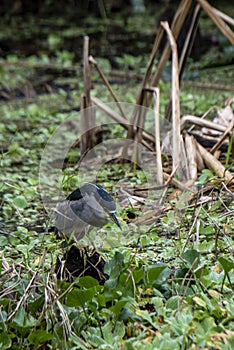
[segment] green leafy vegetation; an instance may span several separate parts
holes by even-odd
[[[111,222],[100,231],[93,230],[87,239],[88,249],[92,251],[91,241],[100,243],[97,248],[106,261],[104,272],[109,276],[103,285],[91,276],[76,277],[71,281],[59,279],[55,272],[58,257],[62,258],[71,243],[64,238],[57,238],[41,198],[39,179],[40,163],[43,151],[58,126],[70,118],[76,119],[82,91],[82,70],[67,72],[64,76],[56,70],[56,65],[69,66],[77,62],[73,50],[65,45],[69,38],[85,28],[67,27],[64,18],[39,19],[39,27],[35,22],[35,17],[16,26],[18,18],[13,16],[11,31],[16,37],[28,32],[30,27],[32,37],[42,31],[47,50],[31,54],[23,60],[26,66],[5,65],[0,68],[2,98],[0,102],[0,140],[1,144],[0,167],[0,324],[0,349],[75,349],[142,350],[195,349],[230,350],[234,348],[234,223],[233,216],[234,208],[233,193],[209,170],[203,170],[195,185],[199,190],[196,198],[191,201],[187,199],[188,193],[181,194],[177,197],[167,197],[161,211],[149,222],[137,222],[149,209],[129,203],[122,208],[117,200],[118,216],[121,220],[122,232]],[[222,106],[225,99],[231,95],[228,91],[206,90],[189,86],[184,81],[181,92],[181,104],[182,112],[201,114],[214,104]],[[134,186],[143,186],[146,182],[145,173],[140,169],[133,169],[129,164],[105,163],[98,173],[96,181],[118,193],[118,183],[124,180]],[[64,168],[62,184],[66,194],[78,185],[79,144],[69,150]],[[129,51],[120,55],[117,47],[116,61],[124,71],[143,73],[149,55],[136,56]],[[113,86],[120,100],[133,102],[139,90],[140,81],[133,78],[123,82],[114,81]],[[130,18],[126,33],[131,33],[133,29],[140,32],[144,24],[146,33],[151,34],[154,20],[150,16],[148,23],[141,17],[139,29],[134,18]],[[93,71],[94,85],[92,93],[106,102],[110,102],[110,97]],[[166,78],[159,85],[161,93],[160,109],[163,115],[168,101],[170,86]],[[99,25],[100,32],[105,33],[108,23],[108,12],[106,22],[100,24],[101,19],[88,17],[84,20],[86,32],[91,33],[91,25]],[[211,69],[199,70],[198,63],[191,63],[186,73],[189,78],[197,71],[202,80],[210,79]],[[104,139],[126,136],[126,132],[119,126],[102,130]],[[230,84],[234,80],[228,67],[218,70],[215,78],[218,82],[220,76]],[[22,56],[18,51],[6,56],[7,63],[22,62]],[[52,73],[42,69],[43,75],[33,64],[54,64]],[[226,167],[230,169],[233,165],[230,145],[225,155]],[[36,93],[25,97],[22,90],[26,86],[34,87]],[[100,66],[111,71],[109,61],[102,57]],[[59,25],[57,29],[49,31],[48,27],[53,21]],[[100,50],[100,56],[109,49],[104,45]],[[123,23],[118,15],[113,24]],[[95,171],[94,163],[89,171]],[[52,75],[54,84],[49,83]],[[173,187],[167,193],[172,194]]]

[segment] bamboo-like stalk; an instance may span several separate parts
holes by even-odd
[[[188,161],[185,146],[184,142],[183,137],[184,136],[180,135],[180,149],[181,155],[180,153],[181,169],[181,177],[183,181],[187,181],[190,180],[189,172]]]
[[[84,40],[83,65],[84,65],[83,71],[84,81],[84,93],[81,98],[81,140],[80,147],[81,157],[90,149],[94,146],[94,139],[95,129],[94,131],[95,123],[95,113],[94,108],[91,108],[91,98],[90,94],[91,86],[91,69],[89,61],[89,37],[85,35]]]
[[[117,106],[120,112],[122,117],[126,119],[127,119],[125,114],[117,97],[114,92],[105,75],[94,58],[91,56],[89,56],[89,62],[92,63],[95,67],[100,76],[110,93],[116,103]]]
[[[234,26],[234,19],[229,16],[228,15],[213,7],[213,11],[217,16],[221,18],[226,22],[233,26]]]
[[[179,68],[180,74],[181,75],[182,68],[184,65],[185,59],[190,53],[191,48],[192,48],[195,36],[195,35],[197,32],[198,18],[199,20],[200,5],[197,5],[193,13],[193,16],[186,38],[180,58]]]
[[[223,142],[227,136],[229,136],[232,131],[234,127],[234,116],[233,114],[233,118],[230,124],[225,131],[222,136],[212,148],[210,151],[210,153],[214,153],[220,146]]]
[[[194,180],[194,182],[197,178],[197,168],[196,153],[197,155],[196,148],[196,143],[194,137],[186,133],[185,136],[185,143],[187,158],[188,162],[189,174],[190,179]]]
[[[160,135],[160,115],[159,111],[160,103],[160,92],[159,88],[151,87],[153,88],[148,88],[144,91],[148,91],[153,93],[154,101],[154,109],[155,129],[155,141],[156,161],[156,173],[157,183],[160,185],[164,184],[163,183],[163,174],[162,161],[161,154]]]
[[[144,93],[144,89],[145,89],[147,85],[152,71],[153,65],[162,37],[163,33],[163,29],[159,27],[159,30],[156,36],[153,46],[149,61],[148,63],[146,72],[144,76],[140,91],[136,100],[136,102],[130,121],[128,132],[126,138],[129,139],[136,139],[138,145],[142,137],[142,131],[139,127],[139,125],[144,125],[146,109],[139,109],[139,106],[144,106],[148,107],[149,103],[147,97]],[[128,145],[127,144],[123,148],[122,155],[124,160],[126,158],[127,150]],[[139,153],[139,150],[135,150],[135,152]],[[138,153],[138,159],[140,156]]]
[[[123,127],[127,130],[131,127],[131,123],[129,121],[125,119],[117,113],[106,104],[105,104],[99,99],[95,97],[91,97],[91,100],[95,106],[96,106],[102,110],[113,119]],[[150,134],[145,131],[143,131],[142,136],[143,136],[143,140],[142,141],[143,145],[147,147],[148,149],[152,150],[152,148],[150,144],[148,143],[155,143],[155,137],[151,134]]]
[[[157,183],[160,185],[164,184],[163,183],[163,174],[162,159],[161,154],[160,135],[160,92],[159,88],[154,88],[154,98],[155,102],[154,107],[155,127],[155,143],[156,157],[157,177]]]
[[[179,6],[175,15],[171,26],[173,34],[176,40],[178,36],[183,25],[185,19],[187,15],[192,2],[191,0],[182,0]],[[163,71],[166,64],[169,58],[171,50],[170,51],[170,46],[171,45],[167,44],[162,54],[155,73],[151,81],[151,86],[157,86],[158,83]]]
[[[160,27],[155,39],[150,57],[147,67],[146,72],[144,76],[140,90],[140,91],[136,100],[136,105],[133,111],[131,118],[131,122],[132,126],[128,133],[127,138],[133,138],[134,133],[133,128],[134,123],[135,125],[135,120],[139,105],[143,105],[144,100],[143,96],[144,92],[143,92],[147,85],[149,81],[153,66],[157,51],[158,51],[161,41],[163,34],[163,29]],[[146,107],[148,106],[146,103]]]
[[[89,38],[90,37],[86,36],[84,38],[84,42],[83,61],[83,68],[84,86],[84,93],[86,97],[86,100],[87,106],[90,106],[90,99],[91,81],[91,71],[89,63]]]
[[[171,46],[172,54],[172,91],[171,95],[172,103],[172,170],[177,169],[176,171],[180,180],[182,180],[184,176],[183,175],[181,160],[181,155],[180,132],[180,109],[179,86],[179,79],[178,62],[177,45],[174,37],[171,31],[167,22],[161,22],[162,27],[164,28],[168,36],[169,41]]]
[[[204,163],[203,158],[197,148],[197,141],[195,140],[194,139],[197,151],[196,154],[196,160],[198,172],[199,170],[200,172],[205,168],[205,164]]]
[[[190,27],[187,33],[185,43],[184,41],[183,49],[180,55],[179,60],[179,81],[181,81],[183,72],[185,67],[187,58],[189,55],[192,48],[197,31],[198,24],[199,20],[200,10],[200,5],[196,5],[196,6],[193,12],[193,17],[190,24]],[[165,119],[169,120],[171,116],[171,107],[172,109],[171,102],[171,98],[167,106],[165,114]],[[193,8],[193,5],[190,7]]]
[[[229,40],[232,45],[234,45],[234,34],[230,27],[225,23],[221,17],[209,3],[205,0],[197,0],[207,14],[213,21],[220,30],[224,35]]]

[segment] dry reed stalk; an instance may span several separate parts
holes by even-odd
[[[145,89],[149,81],[153,66],[156,55],[160,45],[163,34],[163,29],[160,27],[155,39],[150,57],[147,67],[146,73],[145,73],[141,87],[140,92],[136,100],[136,102],[131,118],[131,122],[128,130],[127,137],[129,139],[136,139],[137,143],[142,142],[143,132],[143,128],[142,130],[137,126],[141,125],[145,126],[144,125],[146,109],[139,109],[139,106],[143,106],[148,107],[149,105],[149,100],[144,93],[144,89]],[[127,152],[127,143],[124,148],[123,146],[122,157],[125,159]],[[134,151],[137,152],[138,160],[140,159],[139,149]]]
[[[160,207],[159,209],[151,210],[150,211],[143,214],[132,222],[137,225],[144,224],[148,225],[152,224],[155,220],[157,218],[163,216],[162,212],[164,213],[173,208],[172,205],[169,205],[165,207]]]
[[[136,141],[134,144],[134,148],[133,155],[132,159],[134,163],[136,163],[140,164],[142,160],[142,148],[143,132],[144,128],[146,111],[145,110],[143,106],[137,106],[138,113],[137,114],[134,123],[135,123],[135,127],[136,133],[135,131],[134,141]]]
[[[173,172],[172,170],[172,172],[167,179],[167,181],[165,183],[165,187],[160,197],[160,198],[157,203],[157,206],[161,206],[165,198],[169,187],[172,180],[173,180],[173,177],[175,173],[176,168]]]
[[[234,116],[233,114],[233,118],[230,124],[225,131],[222,136],[212,148],[210,151],[210,153],[214,153],[220,146],[226,138],[226,137],[230,135],[234,127]]]
[[[160,92],[159,88],[151,87],[153,88],[145,88],[144,91],[146,92],[150,92],[153,94],[154,100],[154,111],[155,131],[155,141],[156,161],[156,173],[157,183],[160,185],[164,184],[163,183],[163,172],[161,155],[160,136],[160,112],[159,114],[160,106]]]
[[[130,122],[122,117],[107,105],[105,104],[99,99],[95,97],[92,97],[91,100],[95,106],[96,106],[102,110],[118,123],[127,130],[128,130],[131,125]],[[144,130],[142,134],[143,138],[142,143],[148,146],[145,146],[151,150],[152,150],[152,147],[147,143],[155,143],[155,139],[153,135],[150,134],[145,131]]]
[[[140,92],[136,100],[136,105],[134,109],[130,120],[131,122],[131,126],[129,129],[128,133],[127,138],[134,138],[134,128],[137,112],[138,114],[138,109],[139,105],[143,105],[147,107],[148,107],[148,105],[144,100],[144,90],[146,87],[149,81],[153,66],[157,51],[158,51],[161,41],[163,33],[163,29],[160,27],[155,39],[150,57],[147,67],[140,90]]]
[[[0,280],[1,280],[3,276],[7,275],[8,277],[12,278],[14,277],[14,273],[12,271],[14,270],[13,266],[10,266],[4,256],[2,252],[0,252],[1,268]]]
[[[133,112],[131,119],[131,124],[128,131],[127,138],[135,138],[136,133],[139,133],[136,137],[138,143],[142,136],[142,130],[135,126],[144,124],[146,109],[139,109],[139,105],[149,107],[150,103],[150,99],[144,93],[144,89],[149,81],[152,70],[154,60],[160,44],[162,37],[163,32],[160,28],[156,37],[151,55],[145,76],[143,80],[142,86],[140,92],[136,101],[136,106]],[[183,24],[192,2],[191,0],[182,0],[175,15],[172,25],[173,31],[174,36],[177,38]],[[156,72],[152,78],[149,86],[156,87],[166,63],[170,55],[170,46],[171,45],[167,44],[162,55]],[[127,151],[127,144],[123,149],[123,158],[125,158]],[[140,156],[138,153],[138,157]]]
[[[157,183],[160,185],[164,184],[163,183],[163,176],[162,159],[161,155],[160,136],[160,112],[159,114],[160,106],[160,92],[159,88],[154,88],[154,98],[155,102],[154,107],[155,127],[155,143],[156,159]]]
[[[180,121],[180,125],[181,131],[185,128],[186,123],[188,123],[196,125],[201,127],[205,127],[211,129],[221,132],[225,132],[226,130],[225,126],[221,125],[218,124],[211,121],[209,121],[202,119],[202,118],[191,115],[186,115],[182,117]]]
[[[179,81],[181,81],[182,76],[186,62],[187,58],[189,55],[192,48],[197,31],[200,13],[200,5],[197,5],[194,10],[193,15],[193,17],[190,24],[190,27],[187,33],[185,43],[184,41],[183,49],[180,55],[179,60]],[[171,110],[172,106],[171,103],[171,98],[167,106],[165,114],[165,119],[169,120],[171,116]]]
[[[201,171],[205,168],[205,165],[202,157],[199,151],[197,151],[196,154],[196,159],[198,171],[202,172]]]
[[[83,71],[84,79],[84,93],[81,98],[81,138],[80,147],[81,157],[90,149],[92,149],[95,144],[95,139],[94,141],[95,133],[95,122],[96,120],[94,108],[91,108],[91,98],[90,94],[91,86],[91,69],[89,61],[89,37],[85,35],[84,40],[83,65],[84,65]]]
[[[120,113],[123,118],[127,119],[125,114],[120,104],[118,99],[113,90],[107,79],[98,64],[92,56],[89,56],[89,62],[93,64],[95,67],[100,76],[110,93],[116,103],[118,108],[119,108]]]
[[[216,159],[220,159],[219,158],[221,154],[221,151],[217,150],[213,153]],[[211,153],[211,152],[210,151],[210,153]]]
[[[186,58],[190,53],[191,48],[192,48],[197,30],[198,25],[198,21],[200,10],[200,5],[197,5],[193,13],[193,17],[191,22],[190,27],[187,33],[186,39],[184,43],[182,52],[180,56],[180,61],[179,66],[180,78],[181,76],[182,68],[183,68]]]
[[[233,26],[234,26],[234,19],[228,16],[228,15],[213,7],[213,11],[215,14],[226,22]]]
[[[169,41],[171,46],[172,54],[172,86],[171,90],[172,90],[171,94],[172,104],[172,170],[177,169],[176,171],[180,180],[184,178],[182,169],[181,158],[180,130],[180,110],[179,87],[179,82],[178,61],[177,44],[167,22],[161,22],[162,27],[164,28],[168,36]]]
[[[191,180],[189,174],[188,160],[187,157],[185,146],[185,145],[182,134],[181,136],[180,134],[180,153],[181,151],[180,160],[181,172],[182,176],[182,180],[185,181]]]
[[[178,36],[183,25],[185,19],[187,15],[192,2],[191,0],[182,0],[178,8],[173,20],[171,27],[171,29],[175,39],[177,39]],[[171,51],[170,46],[171,45],[167,44],[162,54],[156,71],[151,81],[151,86],[157,86],[158,83],[163,71],[166,64],[170,56]]]
[[[84,38],[84,42],[83,61],[83,68],[84,86],[84,94],[86,98],[86,103],[88,107],[91,105],[90,97],[91,83],[91,68],[89,62],[89,38],[90,37],[86,36]]]
[[[129,126],[129,121],[121,116],[116,112],[107,104],[103,103],[101,100],[96,97],[93,97],[92,95],[91,99],[92,103],[96,106],[102,110],[107,114],[119,124],[124,127],[124,128],[128,130]]]
[[[197,158],[196,143],[194,137],[186,133],[185,136],[185,144],[187,157],[188,163],[189,173],[189,177],[190,179],[195,181],[197,178]]]
[[[174,178],[171,181],[172,184],[176,186],[176,187],[182,191],[190,192],[195,193],[197,192],[193,189],[189,187],[193,184],[193,181],[190,180],[185,183],[185,184],[178,180]],[[164,172],[164,177],[166,180],[171,176],[165,173]]]
[[[230,27],[225,23],[219,14],[214,7],[213,7],[205,0],[197,0],[207,14],[213,21],[220,30],[224,35],[229,40],[232,45],[234,45],[234,34]]]
[[[8,321],[12,319],[13,317],[17,312],[21,306],[22,305],[23,305],[27,298],[31,290],[31,288],[34,283],[35,279],[37,275],[37,272],[33,271],[32,277],[29,282],[26,288],[25,289],[24,293],[18,302],[14,310],[9,314],[7,319]]]
[[[202,146],[197,142],[197,148],[201,155],[205,163],[208,167],[210,169],[216,173],[219,177],[224,177],[226,183],[233,183],[234,179],[234,177],[231,173],[231,172],[225,169],[225,168],[220,161],[219,161],[209,152]]]

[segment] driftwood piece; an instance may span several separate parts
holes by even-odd
[[[224,177],[226,183],[231,183],[234,181],[234,177],[231,173],[231,172],[225,169],[225,168],[220,161],[215,158],[215,156],[214,156],[198,143],[197,142],[197,147],[205,163],[208,167],[209,169],[213,171],[220,177]]]

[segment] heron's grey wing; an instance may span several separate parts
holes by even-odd
[[[102,207],[96,200],[92,194],[88,194],[78,200],[66,200],[60,203],[56,209],[55,218],[55,225],[59,230],[63,232],[68,236],[74,234],[78,240],[83,237],[88,226],[102,227],[104,225],[109,221],[106,214]]]
[[[86,195],[82,201],[84,201],[84,205],[81,218],[91,226],[100,227],[104,226],[108,221],[108,218],[102,206],[97,202],[95,197],[93,193]]]
[[[58,229],[59,230],[69,236],[73,234],[78,238],[76,239],[81,239],[85,233],[85,229],[89,224],[83,221],[79,216],[79,211],[83,210],[84,203],[83,203],[79,201],[75,202],[65,201],[60,203],[55,212],[55,225]]]

